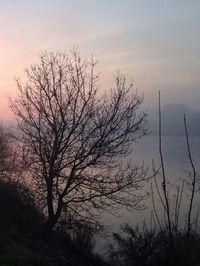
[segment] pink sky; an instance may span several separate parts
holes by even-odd
[[[200,18],[200,2],[196,0],[186,1],[171,0],[167,1],[156,0],[151,2],[146,0],[142,1],[127,0],[123,2],[119,0],[101,1],[93,0],[55,1],[51,0],[35,1],[17,0],[13,1],[2,1],[0,13],[0,94],[0,118],[6,120],[12,116],[7,106],[7,96],[14,96],[16,92],[15,77],[24,78],[24,68],[38,61],[38,56],[43,49],[54,51],[59,50],[68,52],[74,45],[78,45],[81,54],[88,57],[92,54],[99,59],[98,70],[101,76],[101,83],[103,87],[111,85],[113,75],[118,68],[126,74],[129,80],[134,79],[135,85],[141,93],[145,94],[146,105],[157,105],[157,91],[161,90],[165,102],[176,103],[184,103],[198,109],[200,97],[200,34],[199,30]]]

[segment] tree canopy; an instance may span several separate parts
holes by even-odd
[[[143,96],[139,96],[131,84],[127,85],[125,76],[119,73],[115,76],[113,88],[103,93],[99,85],[99,76],[95,72],[96,62],[81,58],[77,51],[73,51],[69,57],[64,53],[55,53],[43,52],[40,57],[40,63],[31,66],[26,71],[27,80],[25,84],[17,80],[18,95],[11,100],[11,107],[18,119],[19,137],[25,148],[30,175],[37,190],[37,198],[47,211],[48,217],[47,229],[51,230],[58,221],[64,211],[68,219],[87,219],[96,223],[100,210],[110,210],[123,205],[138,208],[141,201],[141,196],[138,192],[146,177],[144,169],[132,162],[128,156],[131,152],[132,144],[146,133],[146,113],[140,112],[139,109],[143,101]]]

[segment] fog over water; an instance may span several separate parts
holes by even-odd
[[[185,186],[180,211],[180,225],[184,226],[186,220],[188,209],[190,196],[188,184],[192,183],[190,174],[192,171],[187,152],[186,139],[184,136],[179,137],[175,136],[164,136],[162,139],[162,146],[165,170],[167,182],[167,187],[170,197],[170,207],[172,219],[174,215],[175,200],[175,196],[177,192],[177,187],[181,186],[183,181],[185,182]],[[123,208],[117,211],[115,216],[106,213],[103,217],[106,228],[111,232],[120,230],[120,226],[127,223],[133,226],[139,225],[141,228],[144,222],[148,227],[151,226],[152,220],[151,218],[153,209],[151,196],[149,196],[145,202],[146,209],[140,211],[132,210],[134,211],[129,211]],[[145,166],[150,168],[148,174],[152,176],[152,159],[154,159],[156,169],[160,168],[160,163],[158,141],[158,136],[144,136],[142,139],[133,145],[133,160],[137,163],[144,163]],[[191,153],[197,173],[200,173],[200,137],[193,137],[190,138],[190,143]],[[195,217],[198,207],[198,203],[200,200],[200,183],[198,179],[196,186],[196,193],[195,195],[192,216]],[[155,199],[156,210],[162,222],[164,219],[164,211],[157,193],[154,193]],[[97,250],[102,252],[105,242],[107,245],[112,238],[104,239],[100,238],[98,242]],[[162,184],[162,176],[158,174],[157,179],[160,189],[162,195],[161,182]],[[150,192],[150,182],[154,183],[153,178],[146,186],[144,189],[146,192]]]
[[[186,220],[189,204],[190,194],[188,184],[192,184],[190,174],[192,171],[188,157],[188,153],[186,143],[186,139],[183,135],[179,137],[175,136],[162,136],[162,146],[165,170],[167,182],[167,188],[169,192],[171,217],[174,217],[175,198],[177,194],[177,187],[182,185],[183,180],[185,184],[182,203],[180,210],[180,225],[184,226]],[[122,208],[116,212],[116,217],[106,213],[103,218],[104,219],[106,228],[111,232],[120,230],[120,226],[127,223],[133,226],[139,225],[140,229],[142,227],[144,222],[149,227],[153,225],[151,217],[153,209],[151,195],[145,202],[146,209],[139,211],[133,210],[132,212]],[[133,144],[133,152],[132,157],[135,162],[142,163],[147,167],[149,167],[149,175],[152,175],[152,159],[154,159],[156,169],[160,168],[160,162],[158,142],[158,136],[153,136],[151,135],[143,137],[139,142]],[[192,158],[197,172],[200,173],[200,137],[194,137],[190,137],[190,145]],[[200,202],[200,183],[198,179],[196,186],[196,193],[194,199],[194,205],[192,214],[193,218],[196,216],[196,212],[198,208],[198,202]],[[156,210],[162,222],[164,219],[164,211],[156,191],[154,191]],[[111,241],[112,242],[111,238],[106,239],[102,238],[98,240],[98,244],[96,248],[98,251],[103,252],[103,247]],[[150,188],[150,183],[154,183],[153,178],[146,186],[144,190],[151,193]],[[162,195],[161,182],[162,182],[161,175],[157,175],[157,180],[160,185],[160,190]]]
[[[193,111],[183,105],[174,105],[165,106],[162,110],[162,150],[165,170],[172,212],[174,207],[174,201],[177,191],[177,187],[182,185],[183,180],[185,182],[185,186],[181,212],[182,219],[184,220],[188,209],[190,196],[188,184],[191,184],[191,175],[192,171],[189,159],[185,134],[184,130],[183,115],[186,113],[189,138],[190,147],[192,159],[197,173],[200,173],[200,133],[198,136],[199,128],[198,119],[200,119],[199,111]],[[148,168],[148,175],[152,176],[152,158],[154,161],[156,169],[159,169],[160,165],[158,128],[158,115],[150,113],[149,119],[151,119],[148,126],[150,133],[133,144],[131,157],[135,163],[142,164]],[[105,225],[109,225],[113,229],[118,231],[120,224],[127,222],[133,225],[140,224],[145,220],[149,226],[151,213],[153,208],[152,205],[152,200],[150,196],[145,202],[146,208],[144,211],[129,211],[122,209],[116,212],[117,218],[106,214]],[[159,199],[155,192],[156,208],[162,220],[163,217],[163,209]],[[199,199],[199,188],[200,184],[198,180],[196,186],[196,190],[194,210],[196,210]],[[146,192],[150,192],[150,182],[154,183],[153,178],[144,189]],[[158,174],[157,179],[161,189],[162,176]]]

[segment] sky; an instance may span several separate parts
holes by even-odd
[[[118,69],[127,76],[127,81],[134,81],[134,85],[140,95],[144,93],[145,100],[144,105],[148,107],[157,105],[157,94],[160,89],[163,104],[168,103],[183,103],[192,109],[198,109],[200,100],[200,0],[194,0],[101,0],[12,0],[0,1],[0,118],[4,120],[12,118],[12,114],[8,107],[7,97],[13,97],[17,94],[15,79],[20,78],[25,80],[24,69],[34,63],[39,63],[39,55],[43,50],[54,51],[64,51],[68,53],[75,44],[84,58],[93,55],[98,61],[97,70],[100,74],[100,84],[103,89],[112,87],[113,81],[113,76]]]

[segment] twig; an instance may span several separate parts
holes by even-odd
[[[158,194],[160,200],[165,211],[166,211],[166,207],[160,192],[157,181],[156,176],[157,173],[159,173],[155,171],[155,168],[154,161],[152,158],[152,162],[153,176],[155,184],[155,187]]]
[[[151,190],[152,198],[153,210],[158,224],[160,228],[160,231],[162,231],[162,227],[158,216],[155,204],[155,201],[154,196],[152,182],[151,184]]]
[[[196,172],[194,164],[192,159],[190,147],[188,132],[187,127],[186,114],[184,114],[184,123],[186,139],[188,155],[189,161],[191,165],[192,171],[192,191],[191,196],[189,209],[188,214],[188,222],[187,237],[189,238],[190,233],[191,229],[191,214],[193,205],[195,189],[196,179]]]
[[[165,200],[166,207],[165,209],[167,216],[168,227],[170,236],[172,243],[172,247],[173,245],[173,239],[171,226],[170,213],[169,206],[169,202],[167,194],[166,185],[166,179],[164,163],[162,151],[162,140],[161,135],[162,137],[161,130],[161,112],[160,95],[160,90],[159,93],[159,152],[161,164],[162,176],[163,180],[162,184],[163,192]]]

